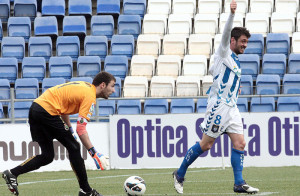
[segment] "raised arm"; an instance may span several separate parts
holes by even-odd
[[[231,14],[230,12],[229,17],[225,25],[224,30],[222,36],[221,42],[218,50],[219,54],[223,57],[225,57],[227,49],[229,48],[230,41],[231,31],[233,25],[233,21],[235,13],[237,6],[237,5],[235,1],[236,0],[232,0],[231,5],[230,3]]]

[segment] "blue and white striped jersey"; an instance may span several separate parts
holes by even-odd
[[[210,88],[209,93],[209,99],[211,98],[220,100],[226,104],[230,106],[236,106],[237,101],[238,97],[238,93],[240,86],[240,80],[241,74],[240,63],[238,57],[230,48],[230,44],[231,32],[233,21],[234,15],[230,14],[224,29],[221,42],[219,47],[214,56],[214,65],[210,66],[209,73],[213,76],[214,80]]]

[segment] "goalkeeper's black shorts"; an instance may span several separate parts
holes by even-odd
[[[33,103],[30,108],[29,113],[29,119],[30,129],[33,142],[34,141],[39,142],[47,140],[52,140],[55,138],[57,139],[63,137],[73,137],[71,133],[67,130],[63,121],[59,115],[53,116],[48,113],[45,109],[38,104],[34,102]]]

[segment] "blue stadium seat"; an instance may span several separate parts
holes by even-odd
[[[3,37],[2,42],[1,49],[2,57],[13,57],[17,58],[18,62],[21,62],[25,55],[25,41],[23,37]]]
[[[300,74],[300,54],[291,53],[289,56],[288,63],[288,69],[287,73],[296,74],[294,73]]]
[[[67,80],[67,81],[71,79],[73,74],[73,65],[71,57],[67,56],[62,56],[60,57],[51,57],[49,61],[49,77],[54,78],[63,78]]]
[[[116,105],[115,100],[98,100],[98,109],[99,107],[98,114],[100,116],[108,116],[114,114],[115,114],[116,109]],[[106,120],[101,120],[99,121],[106,122],[110,120],[106,119],[108,120],[104,119]]]
[[[93,77],[97,75],[101,70],[101,61],[99,57],[97,56],[81,56],[78,58],[77,65],[77,76],[81,77],[86,76]]]
[[[7,28],[8,36],[13,37],[22,37],[24,38],[26,43],[27,43],[31,35],[31,22],[29,17],[11,17],[8,19]]]
[[[137,38],[141,32],[141,17],[138,15],[120,15],[118,18],[118,28],[117,28],[119,36],[120,35],[133,35],[136,40]]]
[[[30,17],[32,21],[33,21],[36,16],[37,10],[37,0],[14,0],[14,16],[18,17],[22,17],[27,16],[25,17]]]
[[[260,62],[259,55],[255,54],[242,54],[238,55],[238,56],[240,63],[240,65],[242,70],[242,74],[245,75],[251,75],[255,80],[260,71]]]
[[[0,20],[3,22],[7,22],[10,15],[10,1],[8,0],[0,0]]]
[[[4,114],[2,102],[0,102],[0,117],[1,119],[6,117],[5,116]],[[4,123],[0,121],[0,124],[2,124]]]
[[[78,56],[79,58],[80,50],[80,41],[78,36],[58,36],[56,43],[56,56],[69,56],[71,57],[73,61],[77,61]]]
[[[72,77],[70,81],[70,82],[77,81],[84,81],[92,84],[93,80],[93,78],[89,77]]]
[[[26,101],[24,102],[15,102],[14,105],[14,117],[17,118],[28,118],[29,110],[32,104],[32,101]],[[11,104],[12,103],[9,103],[8,108],[8,117],[10,118],[12,117]],[[27,121],[15,121],[20,123],[24,123]]]
[[[286,33],[270,33],[267,35],[266,42],[266,53],[279,54],[285,54],[286,56],[286,58],[289,54],[290,50],[290,39],[288,34]]]
[[[56,1],[50,0],[43,0],[42,3],[42,15],[45,16],[51,16],[64,17],[65,15],[65,0],[54,0]]]
[[[112,15],[101,15],[99,16],[92,16],[91,21],[91,35],[96,36],[105,36],[109,39],[107,40],[111,40],[111,39],[114,34],[114,20]]]
[[[92,0],[69,0],[69,7],[68,5],[69,11],[69,15],[82,15],[86,16],[91,17],[92,13]]]
[[[280,92],[280,79],[279,75],[265,74],[259,74],[256,81],[256,94],[262,95],[275,94],[279,94]]]
[[[126,56],[112,55],[110,55],[106,57],[104,63],[104,70],[110,73],[116,77],[120,77],[123,81],[124,80],[128,72],[128,60]]]
[[[293,112],[300,111],[300,97],[279,97],[277,103],[277,111],[280,112]]]
[[[283,54],[264,54],[262,64],[262,74],[276,74],[280,76],[281,79],[283,76],[286,72],[286,56]]]
[[[283,94],[300,94],[300,74],[285,74],[283,78]]]
[[[123,14],[130,15],[138,15],[142,18],[143,18],[146,12],[146,0],[123,0]]]
[[[164,114],[168,113],[169,109],[168,103],[167,99],[146,99],[144,103],[144,114]]]
[[[106,56],[107,56],[108,52],[108,40],[106,36],[86,36],[84,42],[84,52],[85,56],[99,56],[103,61]]]
[[[86,33],[86,20],[84,16],[65,16],[63,20],[63,35],[65,36],[76,35],[80,37],[85,37]]]
[[[16,58],[0,58],[0,78],[3,79],[8,79],[10,83],[14,83],[18,76],[18,62]]]
[[[248,99],[246,98],[238,98],[237,102],[237,106],[240,112],[248,112]]]
[[[15,91],[16,99],[34,99],[38,97],[39,95],[39,84],[37,79],[35,78],[20,78],[16,80],[15,85]]]
[[[58,35],[58,27],[57,18],[54,16],[48,16],[44,17],[36,17],[34,21],[34,30],[35,36],[51,36],[51,38],[56,38]]]
[[[22,78],[37,78],[41,83],[44,78],[45,78],[46,72],[46,63],[44,58],[42,57],[24,57],[22,64]]]
[[[207,98],[200,98],[202,99],[198,99],[197,102],[196,107],[197,113],[204,113],[206,112],[207,102]]]
[[[253,112],[274,112],[275,110],[275,101],[274,97],[253,97],[250,104],[250,111]]]
[[[2,41],[3,35],[3,31],[1,19],[0,20],[0,43]]]
[[[264,38],[262,34],[251,34],[251,36],[248,41],[247,48],[245,50],[244,54],[258,54],[261,60],[263,53],[264,55]]]
[[[40,37],[31,37],[29,38],[28,49],[28,53],[30,57],[44,57],[47,63],[49,60],[49,59],[52,55],[52,41],[50,36],[42,36]]]
[[[129,100],[118,100],[117,103],[117,113],[120,114],[124,115],[131,114],[141,114],[141,101],[136,99],[135,100],[131,99]]]
[[[124,55],[131,59],[131,58],[134,53],[135,44],[133,35],[113,35],[111,42],[111,54],[114,55]]]
[[[10,84],[8,79],[0,79],[0,100],[10,99]],[[9,103],[7,102],[0,102],[1,103],[4,105],[6,105]]]
[[[104,14],[119,15],[120,13],[120,0],[97,0],[97,14]]]
[[[193,99],[173,99],[171,100],[170,109],[170,113],[182,114],[185,113],[194,113],[195,111],[195,104]]]
[[[115,85],[115,91],[114,93],[109,96],[111,97],[120,97],[122,93],[122,85],[121,78],[119,77],[115,77],[116,80]]]
[[[252,95],[253,93],[253,79],[251,75],[242,75],[241,78],[240,86],[241,88],[240,87],[241,91],[241,95]],[[250,96],[249,98],[246,99],[250,100]]]
[[[42,82],[42,92],[46,91],[47,89],[57,85],[65,83],[67,81],[63,78],[44,78]]]

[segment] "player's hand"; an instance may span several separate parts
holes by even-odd
[[[69,127],[69,129],[75,139],[76,141],[77,139],[77,137],[72,127]]]
[[[231,13],[234,14],[235,14],[235,13],[237,6],[237,2],[236,4],[235,0],[232,0],[231,4],[230,5]]]
[[[89,153],[92,157],[97,167],[97,169],[106,170],[110,169],[109,168],[109,157],[105,156],[102,154],[97,152],[94,147],[93,147],[88,150]]]

